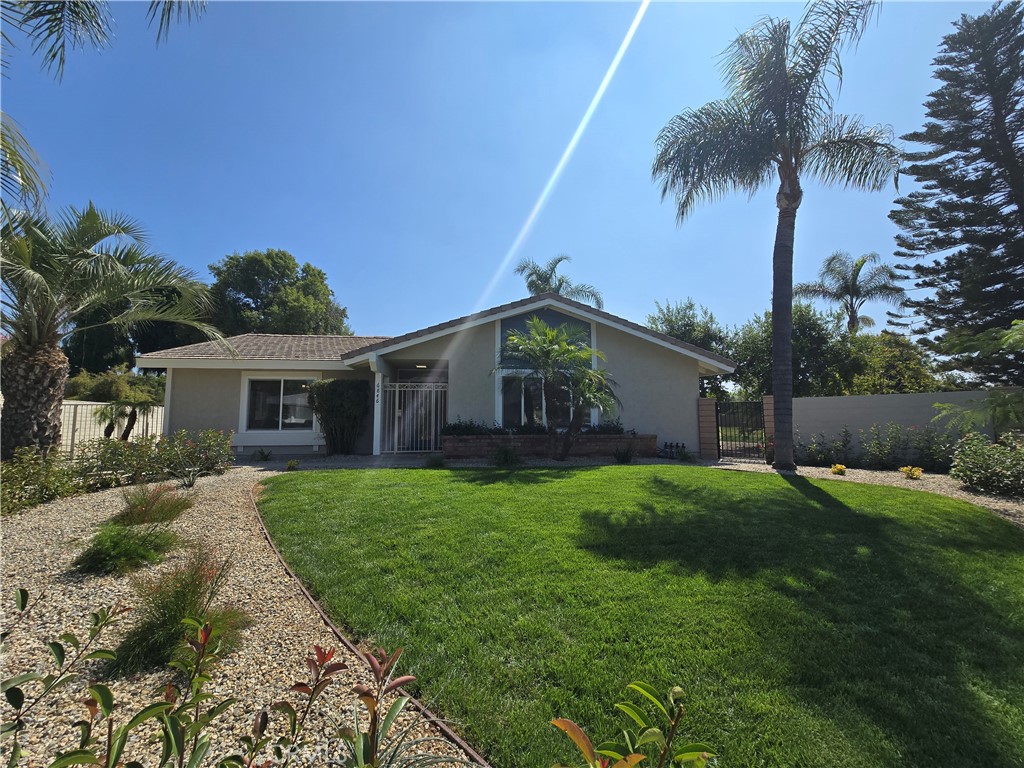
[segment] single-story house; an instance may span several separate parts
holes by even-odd
[[[736,365],[726,358],[587,305],[548,292],[395,337],[246,334],[228,339],[232,350],[217,342],[204,342],[141,355],[137,363],[140,368],[167,370],[164,431],[217,429],[233,431],[236,451],[247,454],[260,447],[281,454],[320,453],[324,444],[304,392],[311,381],[323,378],[363,379],[370,383],[372,409],[355,451],[368,454],[439,450],[441,426],[458,418],[508,427],[526,423],[531,409],[539,421],[547,412],[541,391],[523,380],[522,371],[497,369],[498,353],[508,330],[525,327],[526,320],[535,314],[549,324],[574,323],[589,329],[591,346],[606,355],[603,364],[616,383],[615,392],[622,403],[617,414],[626,428],[657,435],[659,442],[681,442],[692,448],[698,447],[698,377],[732,373]],[[596,425],[599,414],[590,415]]]

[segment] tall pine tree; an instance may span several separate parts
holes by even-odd
[[[907,306],[924,319],[925,345],[946,359],[945,368],[967,371],[990,383],[1024,384],[1024,354],[1002,351],[978,341],[1024,317],[1024,110],[1024,9],[1019,2],[997,4],[977,18],[964,15],[954,25],[956,31],[944,38],[942,50],[934,61],[936,78],[943,84],[925,102],[928,120],[922,130],[901,137],[924,148],[907,156],[910,165],[905,169],[922,187],[900,199],[889,217],[901,228],[895,256],[905,262],[899,266],[918,287],[931,290],[925,296],[908,300]]]

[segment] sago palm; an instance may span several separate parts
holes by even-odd
[[[868,253],[854,260],[847,252],[837,251],[826,258],[819,272],[819,278],[816,282],[802,283],[795,286],[794,295],[801,298],[816,298],[839,305],[847,318],[847,329],[852,335],[862,328],[874,327],[875,323],[871,317],[860,314],[867,301],[876,301],[899,306],[903,301],[904,291],[897,283],[898,275],[892,267],[881,263],[878,253]],[[874,265],[865,272],[867,265]]]
[[[776,469],[793,469],[792,366],[792,270],[796,213],[803,199],[802,180],[810,178],[823,183],[876,191],[896,180],[901,158],[889,127],[865,125],[859,118],[834,113],[829,83],[841,83],[840,52],[861,38],[875,5],[861,0],[812,2],[794,27],[788,19],[766,18],[738,37],[727,50],[722,63],[728,97],[678,114],[660,131],[652,174],[661,184],[663,198],[674,192],[679,223],[702,201],[714,201],[728,192],[741,191],[752,195],[760,188],[777,182],[778,217],[773,254],[772,328],[773,392],[775,399]]]
[[[101,212],[90,204],[84,211],[71,208],[52,221],[20,213],[3,226],[0,265],[2,276],[2,328],[6,338],[0,387],[4,397],[0,429],[1,456],[8,459],[16,448],[33,445],[45,453],[60,442],[63,392],[68,373],[68,361],[59,344],[74,332],[87,329],[75,321],[98,308],[120,306],[125,308],[94,325],[113,324],[123,326],[154,321],[176,322],[198,328],[211,338],[219,338],[217,331],[201,320],[210,310],[206,289],[190,271],[148,250],[145,237],[136,223],[121,215]]]
[[[572,261],[568,255],[562,254],[552,258],[543,267],[531,259],[525,258],[521,260],[515,269],[515,273],[524,277],[527,288],[531,295],[537,295],[545,293],[554,293],[576,301],[592,304],[599,309],[603,309],[603,299],[599,291],[592,285],[572,282],[567,276],[557,274],[558,268],[562,263]]]

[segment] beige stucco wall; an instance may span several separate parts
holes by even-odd
[[[876,424],[896,423],[906,427],[923,427],[931,424],[938,411],[933,407],[935,403],[950,403],[961,405],[973,400],[979,400],[986,396],[984,392],[973,391],[969,392],[955,392],[794,398],[794,426],[801,439],[806,442],[811,435],[823,433],[828,437],[838,434],[847,426],[856,440],[860,430],[866,430]]]
[[[449,364],[448,419],[453,421],[460,417],[464,420],[472,419],[491,425],[495,416],[495,381],[493,373],[496,361],[495,338],[495,328],[493,323],[485,323],[448,336],[414,345],[382,357],[390,364],[397,367],[423,361],[447,360]]]
[[[170,431],[214,429],[237,432],[240,401],[241,373],[236,370],[201,369],[184,369],[174,368],[171,376],[170,415]]]
[[[697,361],[674,351],[607,326],[598,325],[596,346],[606,357],[605,365],[617,384],[615,392],[622,402],[619,416],[625,428],[657,435],[659,445],[665,442],[682,442],[696,452],[698,445],[697,410],[699,382]]]

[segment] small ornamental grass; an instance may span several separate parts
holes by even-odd
[[[162,561],[164,554],[174,546],[178,539],[162,525],[128,526],[110,522],[101,525],[85,550],[76,557],[74,564],[80,572],[96,574],[126,573],[142,566]]]
[[[175,520],[185,511],[193,507],[193,501],[189,498],[178,495],[170,484],[150,487],[136,486],[125,489],[122,493],[126,508],[114,517],[112,521],[122,525],[131,526],[143,524],[164,523]]]
[[[212,639],[218,643],[222,654],[237,648],[240,631],[250,624],[250,619],[244,612],[228,607],[214,605],[229,570],[228,560],[219,561],[207,551],[196,550],[179,566],[152,579],[139,581],[136,586],[137,604],[134,614],[136,621],[116,650],[117,657],[108,670],[113,674],[128,674],[161,666],[188,652],[185,636],[188,620],[211,626]]]

